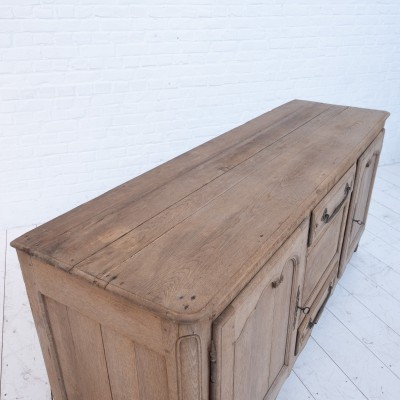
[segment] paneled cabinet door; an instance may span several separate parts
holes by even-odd
[[[296,305],[299,300],[301,284],[304,274],[305,253],[307,245],[308,224],[306,220],[264,266],[240,294],[213,324],[214,363],[211,370],[211,399],[216,400],[254,400],[273,399],[290,370],[293,359],[297,319]]]
[[[357,169],[355,183],[350,205],[346,227],[344,243],[340,264],[340,269],[339,276],[342,275],[346,266],[358,244],[365,227],[373,186],[384,136],[384,129],[366,150],[359,159],[357,163]]]

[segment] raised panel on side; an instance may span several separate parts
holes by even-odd
[[[138,376],[140,400],[169,400],[169,395],[167,369],[166,361],[165,357],[139,344],[136,348],[136,357]]]
[[[176,324],[163,320],[76,277],[67,274],[38,260],[29,257],[23,264],[26,282],[30,284],[29,291],[39,335],[44,351],[48,373],[55,400],[118,400],[123,399],[138,400],[178,400],[178,386],[176,348],[178,337],[178,328]]]
[[[65,306],[57,302],[50,298],[45,297],[44,302],[47,312],[47,316],[55,346],[65,388],[69,400],[77,399],[94,400],[112,400],[104,351],[100,324]]]
[[[164,356],[141,345],[135,343],[130,339],[104,326],[74,310],[48,297],[44,297],[47,317],[55,347],[63,381],[68,400],[170,400],[169,391],[166,360]]]
[[[133,341],[102,325],[102,331],[109,376],[110,384],[112,391],[113,400],[140,400],[138,376],[136,357],[136,347]]]
[[[266,264],[241,293],[213,324],[213,339],[216,349],[216,373],[212,375],[212,400],[266,400],[273,399],[287,375],[293,362],[295,334],[297,327],[296,301],[303,275],[307,242],[308,225],[305,221]]]
[[[130,339],[108,328],[102,327],[104,345],[113,400],[169,400],[169,391],[166,360],[164,356],[142,345],[135,343]]]

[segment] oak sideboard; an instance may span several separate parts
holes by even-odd
[[[17,251],[54,398],[61,400],[274,400],[309,337],[359,241],[364,229],[388,112],[294,100],[260,116],[94,199],[23,235],[12,242]]]

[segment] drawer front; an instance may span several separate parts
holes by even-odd
[[[344,207],[331,223],[330,227],[309,253],[307,257],[305,276],[303,288],[303,298],[308,304],[313,301],[312,294],[318,286],[322,284],[321,279],[327,270],[338,266],[333,263],[333,260],[339,258],[346,216],[347,209]]]
[[[300,291],[300,281],[303,276],[307,243],[308,221],[303,223],[265,265],[234,301],[213,323],[213,342],[215,346],[211,374],[211,391],[213,400],[265,400],[274,399],[281,385],[288,374],[294,360],[294,349],[298,324],[296,308],[297,295]]]
[[[332,222],[335,218],[348,204],[353,187],[356,166],[354,165],[339,181],[334,187],[315,208],[312,213],[311,218],[309,241],[309,245],[311,246],[319,240],[322,236],[330,227]]]
[[[295,351],[295,355],[298,355],[305,345],[307,341],[311,334],[312,329],[318,322],[321,316],[327,302],[329,298],[333,291],[337,281],[337,275],[338,263],[337,261],[335,267],[329,277],[324,284],[318,294],[311,306],[308,313],[303,320],[298,329],[297,333],[297,337]]]
[[[339,258],[342,247],[344,231],[346,223],[348,207],[355,174],[355,166],[353,166],[339,181],[335,186],[316,207],[312,212],[309,243],[311,243],[308,249],[303,291],[303,302],[308,303],[313,302],[313,296],[319,289],[323,283],[323,276],[337,266],[332,260]]]

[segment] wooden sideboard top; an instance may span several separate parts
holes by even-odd
[[[14,240],[12,246],[44,261],[118,294],[167,318],[189,322],[205,317],[213,318],[224,309],[347,170],[352,166],[363,151],[382,129],[388,112],[294,100],[254,119],[48,222]]]

